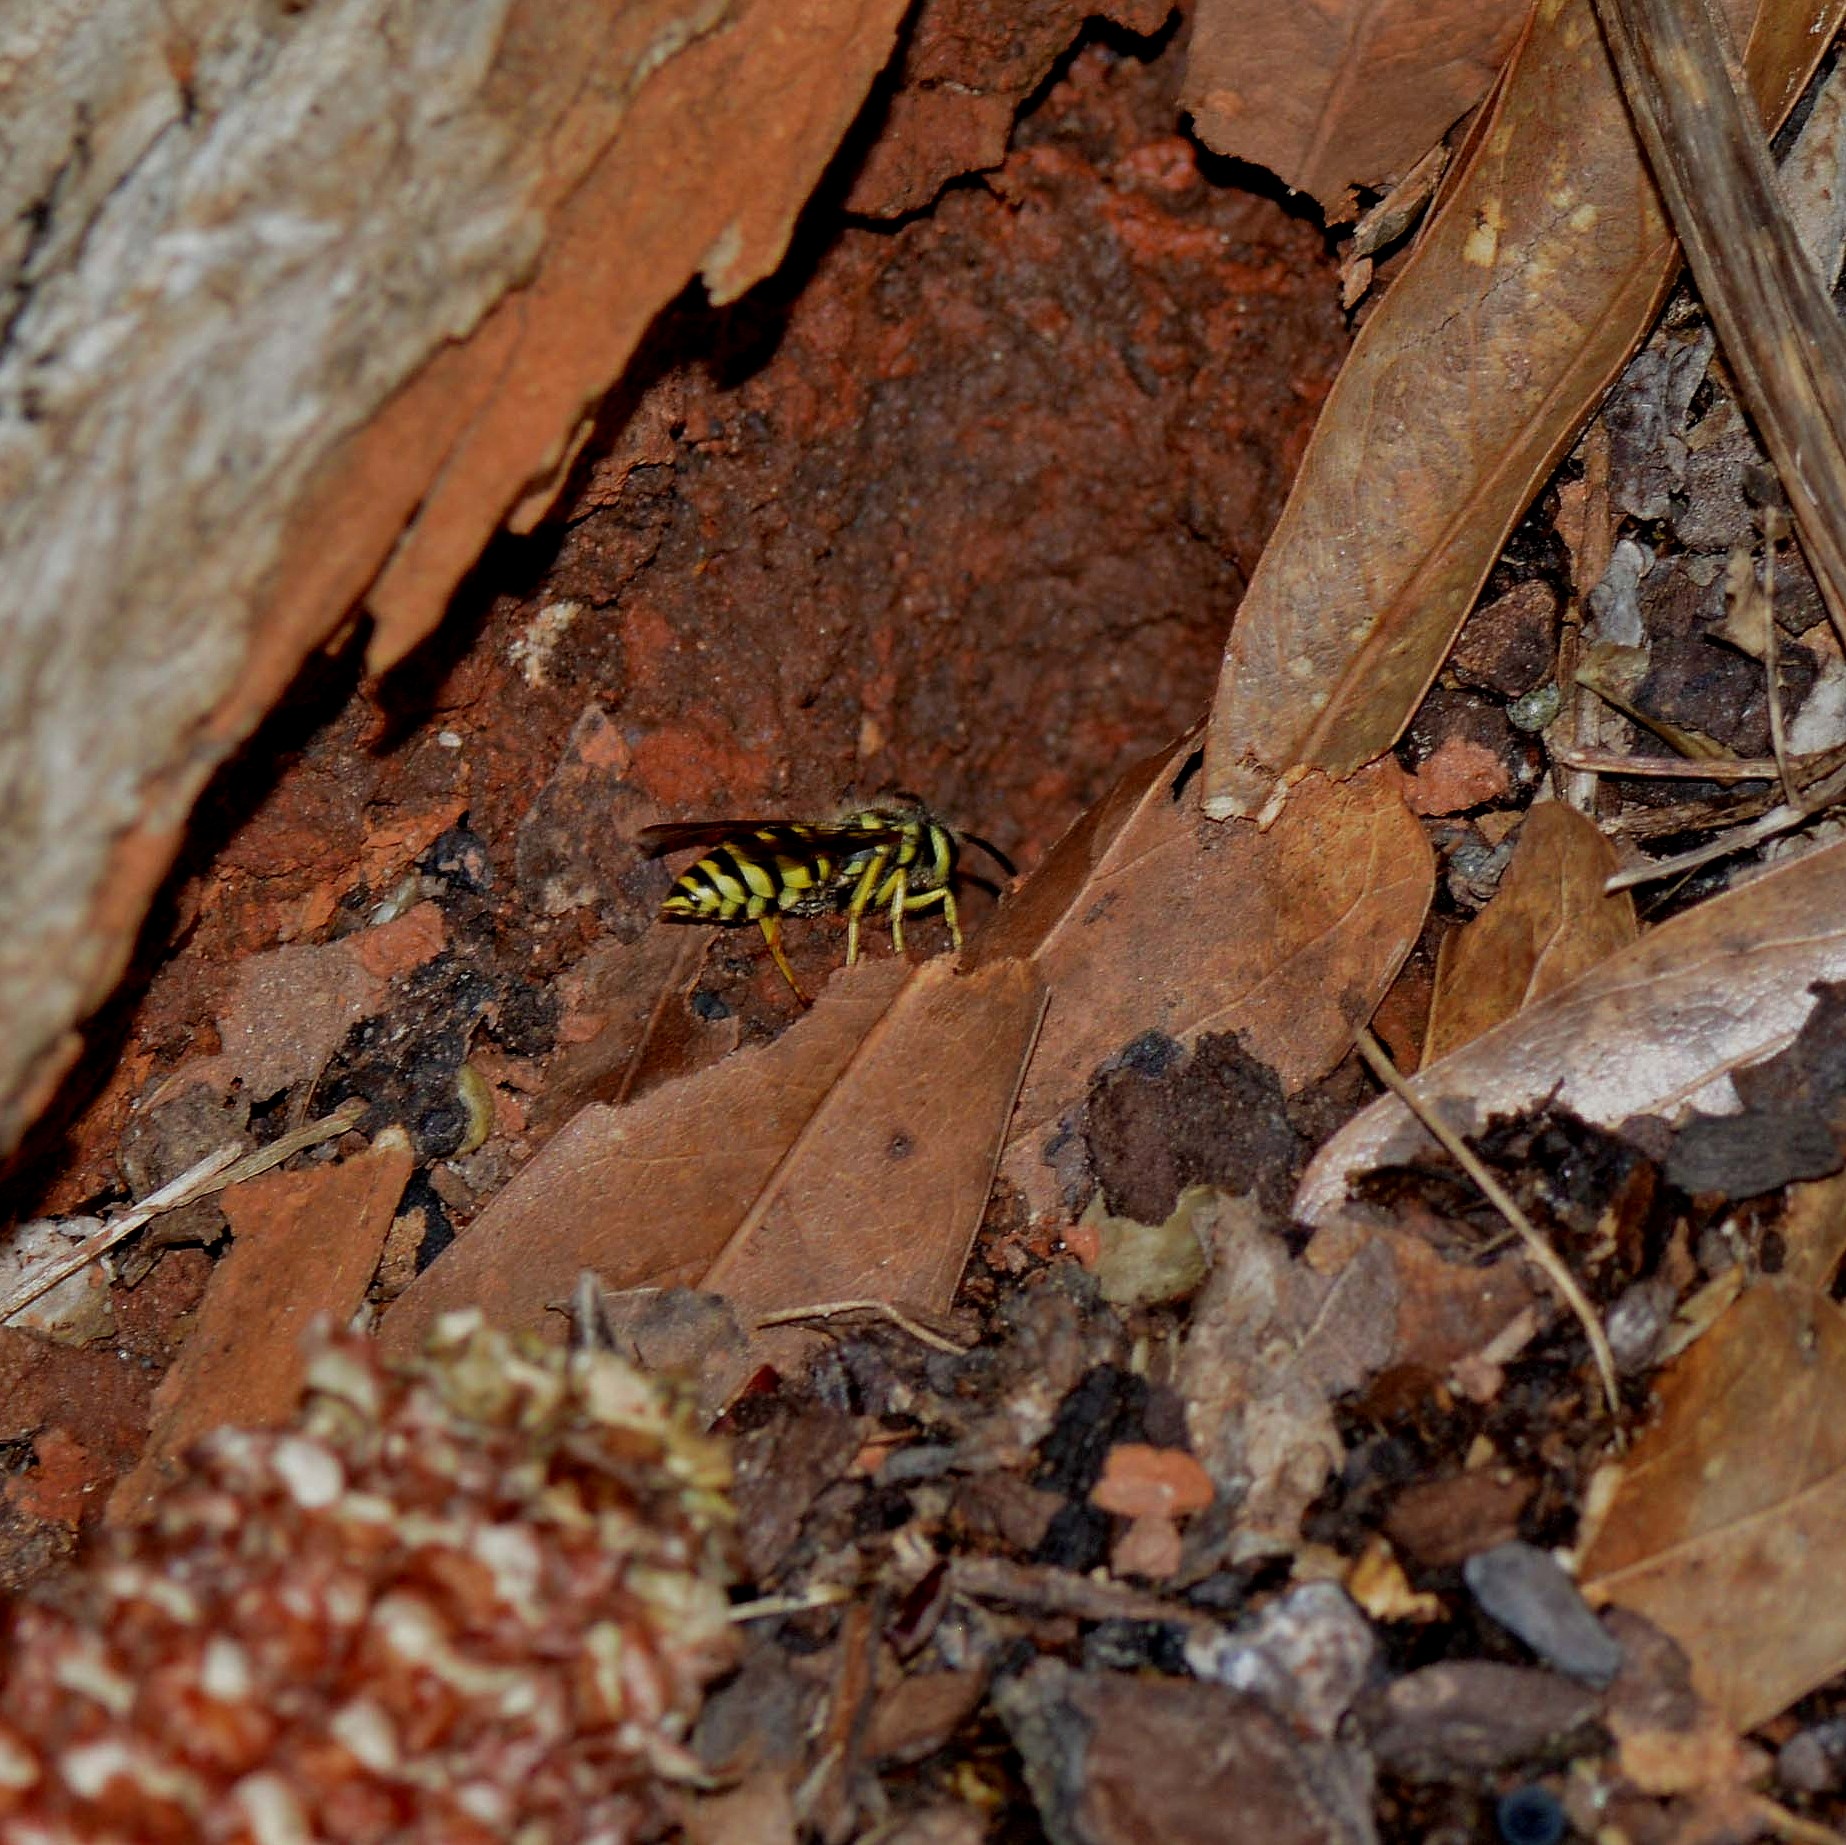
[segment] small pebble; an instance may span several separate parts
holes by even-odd
[[[1548,683],[1518,698],[1508,709],[1509,722],[1518,730],[1529,733],[1541,732],[1556,719],[1562,704],[1561,692],[1555,683]]]
[[[1782,1746],[1777,1756],[1776,1775],[1782,1786],[1794,1792],[1823,1795],[1838,1790],[1846,1780],[1846,1720],[1836,1718],[1813,1726],[1798,1733]]]
[[[1570,1577],[1548,1552],[1523,1542],[1511,1542],[1474,1555],[1464,1565],[1464,1579],[1485,1613],[1526,1643],[1542,1659],[1560,1671],[1589,1685],[1607,1685],[1619,1670],[1623,1656],[1620,1645],[1601,1624]]]
[[[1604,1326],[1616,1368],[1623,1375],[1633,1375],[1645,1369],[1653,1360],[1671,1320],[1677,1301],[1676,1291],[1669,1282],[1656,1278],[1634,1283],[1610,1306]]]

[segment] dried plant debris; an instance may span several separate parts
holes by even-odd
[[[446,1322],[423,1360],[393,1373],[362,1338],[329,1338],[309,1360],[306,1400],[294,1428],[269,1434],[223,1430],[205,1441],[141,1530],[118,1539],[50,1598],[13,1609],[0,1689],[0,1837],[328,1837],[630,1839],[650,1834],[697,1766],[684,1741],[700,1690],[734,1653],[724,1591],[730,1540],[726,1456],[670,1396],[610,1355],[515,1346],[466,1318]]]

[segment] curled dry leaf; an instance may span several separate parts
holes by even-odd
[[[1589,0],[1545,0],[1533,10],[1504,80],[1473,131],[1468,155],[1411,258],[1360,335],[1335,386],[1231,633],[1207,741],[1204,804],[1217,818],[1263,812],[1283,781],[1310,767],[1341,776],[1384,751],[1401,732],[1440,665],[1507,533],[1650,321],[1674,269],[1678,250],[1638,148]],[[1779,120],[1830,37],[1843,0],[1805,0],[1765,10],[1748,59],[1757,104]]]
[[[389,1350],[411,1351],[436,1316],[455,1306],[479,1304],[503,1327],[539,1327],[587,1267],[610,1289],[701,1283],[726,1293],[742,1318],[788,1307],[872,1297],[946,1309],[982,1213],[1000,1139],[1044,1003],[1036,976],[1015,960],[996,963],[962,979],[945,959],[919,966],[880,957],[838,975],[811,1011],[774,1042],[658,1088],[624,1107],[589,1106],[558,1134],[385,1316],[381,1336]]]
[[[1182,99],[1202,140],[1216,152],[1268,167],[1294,189],[1310,193],[1335,217],[1351,187],[1377,185],[1401,176],[1485,95],[1517,35],[1526,8],[1516,0],[1342,0],[1338,5],[1278,6],[1263,0],[1203,0],[1195,23]]]
[[[1633,903],[1626,892],[1605,895],[1603,882],[1619,868],[1613,849],[1591,821],[1561,803],[1549,802],[1533,807],[1524,821],[1514,855],[1494,898],[1469,926],[1444,938],[1439,953],[1433,1001],[1422,1061],[1429,1064],[1557,990],[1637,938]]]
[[[1303,788],[1280,823],[1265,834],[1252,825],[1212,828],[1197,813],[1192,740],[1139,766],[1069,832],[974,944],[970,958],[977,967],[1005,958],[1030,959],[1050,991],[1050,1005],[1008,1138],[1002,1170],[1037,1212],[1064,1208],[1043,1150],[1080,1100],[1097,1065],[1144,1031],[1157,1030],[1188,1044],[1205,1032],[1240,1032],[1250,1053],[1273,1066],[1288,1089],[1301,1088],[1339,1061],[1416,940],[1433,886],[1433,859],[1424,834],[1403,803],[1401,774],[1390,764],[1342,785],[1319,782]]]
[[[1728,1073],[1777,1051],[1792,1040],[1813,1007],[1812,983],[1846,978],[1846,845],[1813,853],[1675,918],[1577,980],[1408,1080],[1417,1096],[1465,1134],[1496,1116],[1513,1116],[1550,1100],[1609,1128],[1636,1114],[1672,1115],[1689,1103],[1720,1110],[1737,1104]],[[1401,1102],[1388,1096],[1368,1108],[1323,1147],[1303,1177],[1294,1208],[1305,1221],[1320,1222],[1338,1210],[1352,1177],[1381,1165],[1399,1163],[1432,1144]]]
[[[268,1173],[226,1190],[221,1201],[235,1238],[228,1254],[216,1264],[193,1330],[155,1395],[149,1441],[138,1468],[118,1484],[108,1510],[116,1521],[137,1519],[161,1486],[178,1476],[180,1458],[196,1439],[217,1426],[268,1427],[287,1421],[300,1394],[306,1363],[302,1339],[319,1315],[343,1327],[363,1302],[393,1216],[415,1161],[402,1131],[389,1132],[372,1149],[337,1164]]]

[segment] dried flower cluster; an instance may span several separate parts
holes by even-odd
[[[631,1840],[659,1823],[666,1785],[696,1772],[682,1741],[704,1684],[733,1655],[724,1586],[730,1538],[727,1455],[664,1389],[612,1356],[511,1344],[468,1315],[454,1315],[413,1370],[388,1372],[366,1339],[333,1337],[316,1353],[298,1426],[282,1433],[220,1432],[195,1449],[188,1477],[162,1499],[154,1518],[47,1600],[12,1612],[0,1672],[0,1842],[19,1845],[71,1840],[307,1845],[307,1840],[555,1845]]]

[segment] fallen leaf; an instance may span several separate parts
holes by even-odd
[[[709,1022],[694,1014],[688,1002],[702,972],[709,945],[707,933],[657,920],[632,943],[609,941],[594,949],[559,982],[565,1010],[559,1026],[559,1048],[547,1068],[544,1089],[533,1110],[533,1123],[543,1134],[557,1130],[589,1102],[621,1104],[667,1081],[690,1075],[736,1050],[742,1030],[736,1016]]]
[[[455,1305],[478,1304],[502,1325],[540,1327],[587,1267],[610,1289],[697,1284],[725,1295],[744,1322],[776,1309],[871,1297],[937,1310],[948,1307],[983,1209],[1000,1137],[1043,1004],[1036,978],[1012,961],[960,978],[946,959],[917,966],[886,956],[838,975],[810,1012],[768,1047],[739,1053],[693,1077],[665,1084],[623,1108],[591,1105],[563,1129],[385,1315],[380,1334],[389,1349],[408,1350],[437,1315]]]
[[[1043,989],[1027,963],[1003,961],[962,977],[940,958],[916,968],[886,1014],[872,1026],[814,1128],[801,1136],[706,1272],[701,1286],[726,1296],[743,1321],[777,1310],[816,1303],[874,1298],[937,1314],[950,1308],[985,1207],[1005,1130],[1044,1008]],[[806,1337],[791,1331],[764,1341],[773,1356]]]
[[[908,971],[901,962],[883,957],[837,975],[810,1011],[770,1045],[737,1053],[696,1076],[667,1084],[624,1106],[592,1105],[582,1110],[502,1189],[468,1229],[386,1312],[379,1335],[389,1351],[412,1352],[437,1316],[457,1306],[478,1305],[501,1327],[540,1327],[553,1306],[567,1301],[581,1271],[593,1270],[609,1291],[694,1284],[722,1249],[748,1202],[770,1184],[788,1151],[823,1111],[866,1034],[892,1002]]]
[[[1846,1535],[1846,1317],[1824,1290],[1846,1235],[1846,1182],[1836,1179],[1797,1189],[1788,1269],[1747,1289],[1709,1330],[1659,1377],[1660,1414],[1639,1440],[1579,1564],[1586,1594],[1639,1613],[1678,1642],[1690,1659],[1695,1687],[1739,1731],[1752,1730],[1846,1666],[1846,1609],[1837,1592],[1838,1563]]]
[[[1633,901],[1626,892],[1604,895],[1603,882],[1619,868],[1613,849],[1591,821],[1559,802],[1547,802],[1530,809],[1498,892],[1472,924],[1442,938],[1423,1062],[1427,1065],[1555,991],[1637,938]]]
[[[315,1317],[325,1314],[342,1326],[362,1303],[396,1207],[415,1163],[409,1144],[400,1132],[340,1163],[268,1173],[225,1190],[221,1200],[235,1237],[230,1251],[216,1264],[193,1330],[155,1395],[148,1444],[137,1467],[116,1486],[107,1513],[114,1522],[131,1522],[141,1515],[159,1487],[176,1476],[179,1458],[195,1439],[217,1426],[275,1427],[289,1420],[299,1396],[306,1361],[299,1342]]]
[[[1812,852],[1674,918],[1575,981],[1409,1079],[1411,1091],[1465,1134],[1494,1117],[1516,1116],[1550,1100],[1606,1128],[1640,1113],[1670,1117],[1689,1104],[1716,1111],[1737,1104],[1729,1073],[1773,1053],[1792,1041],[1815,1004],[1811,984],[1846,977],[1846,845]],[[1434,1145],[1401,1102],[1388,1096],[1368,1107],[1323,1147],[1303,1176],[1294,1207],[1304,1221],[1319,1222],[1337,1212],[1353,1177],[1381,1165],[1401,1164]]]
[[[968,958],[977,967],[1005,958],[1030,959],[1051,993],[1045,1024],[1028,1069],[1001,1169],[1036,1213],[1064,1208],[1043,1151],[1084,1095],[1096,1067],[1142,1032],[1157,1030],[1190,1045],[1203,1033],[1240,1032],[1248,1052],[1274,1067],[1287,1090],[1301,1088],[1339,1061],[1416,940],[1433,886],[1433,860],[1427,840],[1402,801],[1402,775],[1390,764],[1347,783],[1306,786],[1277,827],[1213,827],[1200,820],[1190,782],[1193,750],[1186,744],[1137,767],[1065,836],[976,941]]]
[[[1678,249],[1644,164],[1589,0],[1546,0],[1534,9],[1502,83],[1471,132],[1469,151],[1411,257],[1360,334],[1334,388],[1232,628],[1207,742],[1203,806],[1214,818],[1263,813],[1289,778],[1310,767],[1341,777],[1390,747],[1423,697],[1515,521],[1650,322],[1678,261]],[[1749,58],[1755,94],[1767,117],[1780,120],[1838,21],[1842,0],[1769,8]]]
[[[1311,193],[1337,219],[1345,193],[1398,178],[1485,95],[1519,32],[1525,9],[1517,0],[1435,0],[1347,0],[1341,5],[1277,6],[1258,0],[1204,0],[1197,13],[1181,99],[1200,138],[1214,151],[1266,167],[1293,189]]]

